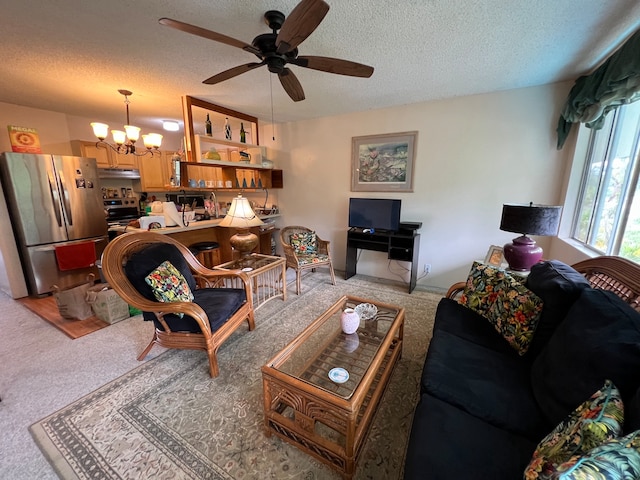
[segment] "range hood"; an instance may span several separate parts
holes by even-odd
[[[104,179],[140,179],[140,174],[139,170],[135,169],[129,169],[107,168],[98,169],[98,174],[99,178]]]

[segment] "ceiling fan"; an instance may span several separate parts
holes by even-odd
[[[159,23],[182,31],[242,49],[257,56],[261,61],[244,64],[214,75],[202,82],[206,84],[216,84],[267,64],[269,72],[276,73],[284,89],[293,101],[297,102],[305,99],[304,91],[298,79],[286,65],[290,64],[305,68],[343,75],[368,78],[373,74],[373,67],[346,60],[320,56],[298,56],[297,46],[305,40],[319,25],[329,10],[329,6],[324,0],[301,0],[286,19],[284,14],[278,11],[272,10],[266,12],[264,18],[272,33],[258,35],[250,44],[216,32],[169,18],[160,18]]]

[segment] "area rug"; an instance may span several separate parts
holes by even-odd
[[[261,367],[329,306],[346,294],[403,306],[406,310],[403,353],[380,404],[358,462],[354,479],[398,479],[402,477],[406,446],[418,393],[418,385],[425,354],[431,334],[436,307],[441,295],[416,290],[411,294],[406,293],[406,287],[387,285],[360,279],[338,280],[336,286],[329,285],[326,276],[316,274],[305,280],[302,295],[291,294],[285,303],[278,299],[272,300],[256,312],[256,328],[253,333],[241,328],[219,350],[220,377],[209,378],[207,357],[203,352],[179,350],[168,351],[35,424],[30,429],[35,440],[62,479],[301,479],[308,480],[341,478],[336,472],[274,436],[267,437],[264,432]]]

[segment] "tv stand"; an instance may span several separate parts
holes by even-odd
[[[413,291],[417,282],[417,272],[418,268],[420,235],[415,229],[403,229],[397,232],[376,230],[372,233],[370,232],[364,233],[362,228],[350,228],[347,234],[347,249],[345,275],[345,280],[356,274],[357,260],[357,249],[385,252],[387,252],[388,259],[411,262],[411,272],[409,286],[409,294]]]

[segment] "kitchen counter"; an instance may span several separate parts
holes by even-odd
[[[236,228],[218,227],[223,218],[214,219],[190,222],[188,226],[184,227],[178,226],[153,229],[155,233],[170,235],[171,237],[188,246],[199,242],[214,241],[220,244],[220,259],[221,263],[227,262],[234,259],[234,255],[228,239],[237,232]],[[258,236],[260,240],[259,245],[255,252],[268,255],[272,255],[271,244],[271,236],[279,229],[273,228],[261,231],[260,227],[251,227],[250,231]],[[108,230],[117,234],[121,234],[127,232],[141,232],[146,230],[128,226],[113,226]],[[259,217],[264,220],[271,218],[278,218],[280,214],[266,215]]]
[[[166,234],[170,234],[195,230],[215,227],[219,225],[224,217],[221,218],[189,222],[189,225],[184,227],[180,226],[175,226],[153,229],[154,233]],[[128,232],[137,232],[144,231],[143,229],[129,226],[111,226],[108,231],[121,233]],[[270,218],[276,218],[280,216],[280,214],[272,214],[258,217],[263,221]]]

